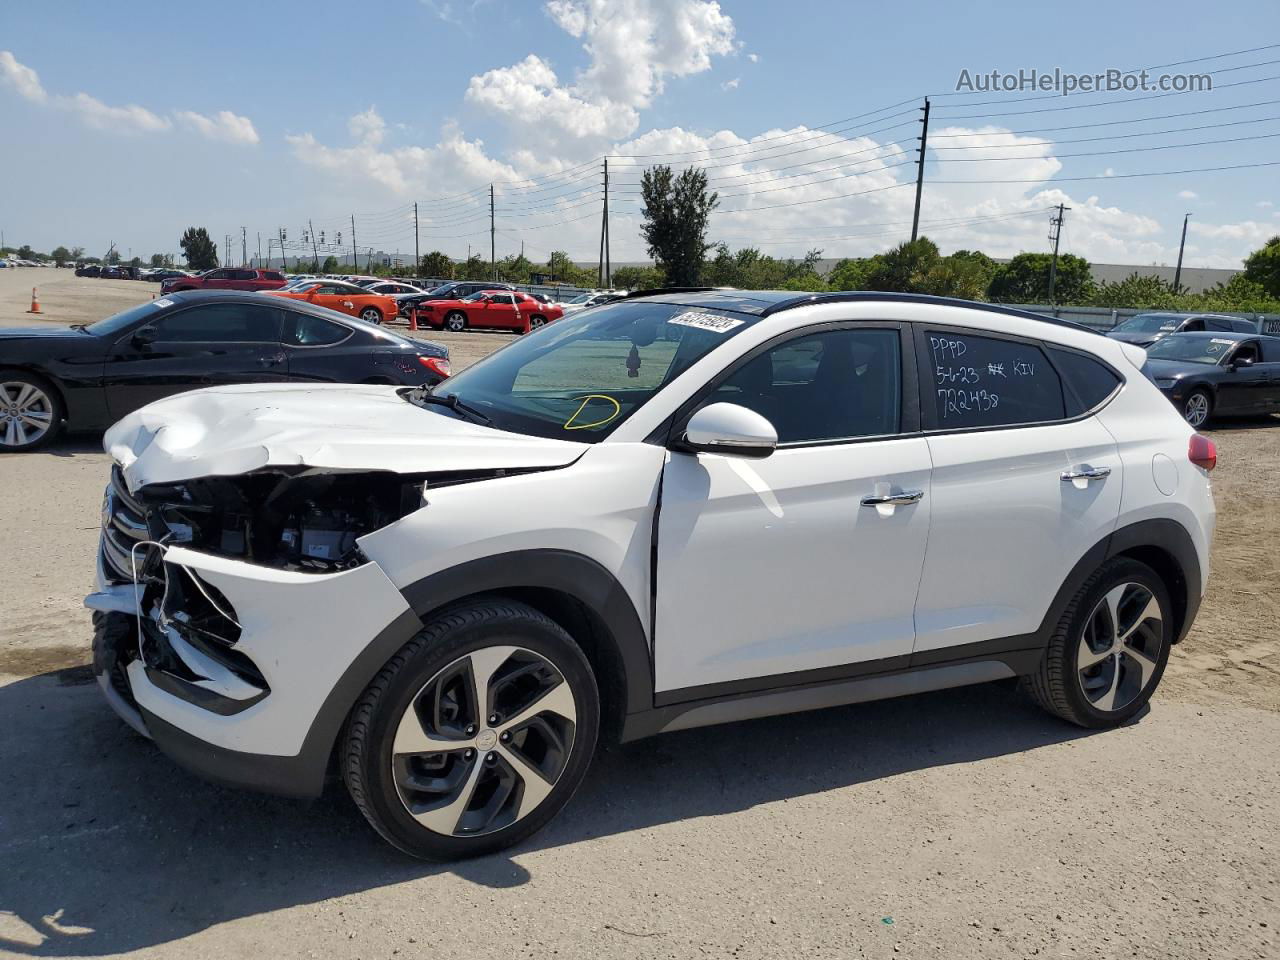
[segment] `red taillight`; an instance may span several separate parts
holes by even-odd
[[[1207,471],[1212,471],[1216,465],[1217,461],[1216,445],[1208,438],[1198,433],[1190,437],[1188,452],[1188,457],[1191,462]]]
[[[438,375],[446,378],[451,375],[451,367],[449,359],[425,356],[418,356],[419,363]]]

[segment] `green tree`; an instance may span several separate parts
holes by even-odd
[[[828,289],[840,291],[868,290],[868,277],[872,270],[877,268],[882,258],[878,255],[871,258],[847,258],[838,262],[827,277]]]
[[[1090,305],[1115,308],[1159,309],[1173,309],[1177,307],[1179,298],[1174,294],[1171,284],[1154,275],[1139,275],[1136,271],[1121,281],[1110,283],[1104,282],[1093,291],[1089,299]]]
[[[17,259],[30,260],[35,257],[35,253],[29,245],[24,244],[17,249]]]
[[[81,246],[75,246],[71,248],[70,255],[70,260],[79,261],[83,259],[85,254],[84,248]]]
[[[467,280],[492,280],[492,267],[489,262],[478,254],[474,254],[459,266],[456,274],[458,279]]]
[[[535,265],[523,255],[509,255],[498,262],[499,274],[505,281],[515,283],[528,283]]]
[[[926,275],[937,266],[941,258],[936,244],[926,237],[920,237],[916,240],[904,242],[881,255],[878,260],[868,271],[865,280],[867,290],[906,292],[924,292]]]
[[[653,267],[619,267],[612,272],[612,282],[614,287],[618,289],[633,290],[654,289],[663,286],[663,276],[660,270]]]
[[[419,267],[418,275],[426,277],[449,279],[453,278],[454,264],[449,255],[437,250],[422,256]]]
[[[1247,280],[1260,286],[1266,295],[1272,298],[1280,299],[1280,235],[1273,237],[1260,249],[1252,253],[1246,258],[1244,275]]]
[[[205,227],[189,227],[184,233],[180,241],[180,245],[189,268],[195,270],[206,270],[216,268],[218,264],[217,249]]]
[[[55,262],[60,266],[73,258],[71,252],[64,246],[59,245],[52,250],[51,255]]]
[[[328,255],[322,265],[320,272],[325,274],[338,272],[340,265],[338,259],[332,255]]]
[[[665,274],[668,283],[678,286],[696,285],[700,280],[706,255],[711,246],[707,239],[710,215],[718,204],[718,194],[709,190],[706,172],[692,167],[675,177],[670,166],[658,165],[643,172],[641,186],[644,205],[641,232],[647,244],[650,255]]]
[[[1032,304],[1048,303],[1049,299],[1049,281],[1052,258],[1048,253],[1021,253],[996,269],[987,291],[988,298],[998,302]],[[1069,254],[1063,254],[1058,258],[1055,298],[1059,304],[1087,303],[1095,292],[1088,260]]]
[[[571,282],[574,275],[577,271],[577,267],[565,251],[555,250],[549,255],[545,270],[550,276],[551,280],[562,282]]]
[[[171,268],[175,265],[172,255],[167,253],[155,253],[150,256],[149,261],[149,265],[153,268]]]

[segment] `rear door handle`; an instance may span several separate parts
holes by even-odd
[[[861,502],[862,506],[905,505],[913,504],[920,501],[924,495],[923,489],[883,495],[873,495],[862,498]]]
[[[1074,469],[1066,471],[1061,474],[1061,480],[1064,482],[1071,482],[1077,480],[1083,480],[1087,481],[1107,478],[1111,473],[1111,469],[1106,467],[1085,467],[1087,468]]]

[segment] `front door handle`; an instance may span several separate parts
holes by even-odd
[[[275,355],[263,357],[259,359],[259,363],[265,367],[277,366],[281,364],[287,359],[284,353],[279,353]]]
[[[863,506],[887,506],[909,505],[920,501],[924,495],[923,489],[883,495],[873,495],[862,498],[861,502]]]
[[[1074,469],[1066,471],[1061,474],[1061,479],[1064,483],[1079,480],[1087,481],[1107,478],[1111,473],[1111,469],[1106,467],[1085,467],[1087,468]]]

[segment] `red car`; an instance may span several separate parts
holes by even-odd
[[[194,277],[184,276],[165,279],[160,287],[162,293],[209,289],[252,291],[280,289],[286,285],[286,281],[281,271],[243,268],[218,268]]]
[[[457,332],[470,328],[481,329],[503,329],[525,333],[563,317],[563,312],[558,306],[541,302],[527,294],[508,290],[484,290],[462,299],[452,300],[427,300],[415,305],[417,325]]]

